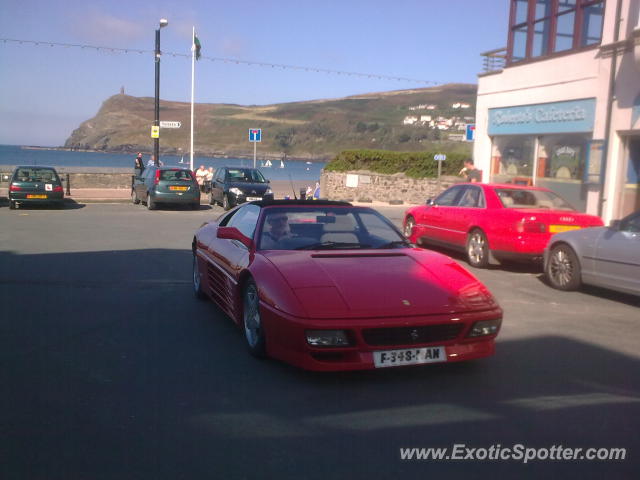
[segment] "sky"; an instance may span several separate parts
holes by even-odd
[[[477,76],[482,70],[482,52],[507,46],[508,0],[261,0],[230,1],[212,0],[148,1],[121,0],[0,0],[0,144],[60,146],[82,122],[94,116],[107,98],[120,92],[122,86],[128,95],[147,97],[155,96],[154,35],[161,17],[170,21],[161,31],[160,99],[191,102],[191,59],[187,56],[174,56],[170,53],[190,55],[192,26],[201,42],[203,58],[195,64],[195,102],[258,105],[341,97],[367,93],[426,87],[446,83],[477,83]],[[6,39],[145,50],[151,53],[124,52],[14,42]],[[424,83],[316,72],[312,68],[416,79]],[[211,57],[283,65],[310,67],[310,71],[219,61]]]

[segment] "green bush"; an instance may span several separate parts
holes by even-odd
[[[412,178],[436,178],[438,171],[438,162],[434,160],[434,154],[443,153],[438,151],[428,152],[398,152],[379,150],[348,150],[340,153],[325,166],[325,170],[339,172],[362,170],[385,174],[403,173]],[[457,175],[462,167],[465,159],[470,157],[463,153],[453,152],[446,154],[447,158],[442,165],[442,175]]]

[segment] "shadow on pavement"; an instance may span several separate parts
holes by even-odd
[[[400,447],[450,447],[456,444],[486,448],[493,445],[549,448],[554,445],[585,448],[622,447],[635,454],[639,448],[640,390],[638,359],[574,339],[571,334],[499,341],[495,357],[476,362],[376,371],[321,374],[302,371],[275,361],[254,359],[246,351],[242,332],[211,303],[195,300],[191,290],[191,251],[185,250],[134,250],[25,255],[0,252],[3,315],[0,324],[0,381],[5,390],[0,399],[0,447],[6,453],[3,478],[53,478],[63,471],[66,478],[330,478],[425,478],[440,474],[452,478],[495,475],[532,479],[547,475],[587,478],[630,478],[638,468],[637,454],[622,461],[536,461],[525,465],[516,461],[400,461]]]

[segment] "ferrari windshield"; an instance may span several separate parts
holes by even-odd
[[[550,191],[540,190],[536,190],[501,188],[496,188],[496,192],[504,207],[509,208],[516,208],[520,209],[525,208],[537,209],[570,210],[575,209],[561,197]]]
[[[263,214],[258,248],[262,250],[320,250],[396,248],[410,246],[398,229],[386,218],[372,209],[366,208],[320,206],[322,207],[305,207],[301,208],[289,207],[267,208]]]

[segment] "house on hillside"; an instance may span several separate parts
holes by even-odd
[[[403,121],[403,124],[406,125],[412,125],[418,122],[418,118],[415,116],[406,116]]]

